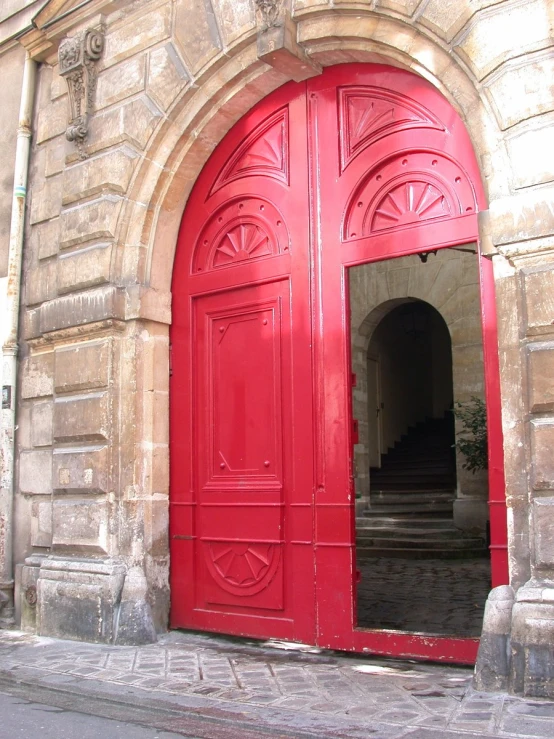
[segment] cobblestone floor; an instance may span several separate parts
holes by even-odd
[[[251,721],[250,726],[278,727],[280,736],[345,737],[384,739],[442,739],[446,737],[542,737],[550,739],[554,736],[554,702],[524,700],[504,695],[476,693],[470,686],[472,671],[467,668],[344,655],[280,643],[263,643],[191,633],[172,632],[155,644],[141,647],[94,645],[34,637],[15,632],[0,632],[0,680],[46,688],[82,695],[109,696],[110,701],[132,698],[143,707],[180,706],[180,710],[212,712],[229,720]]]
[[[381,628],[444,635],[480,637],[485,602],[490,590],[490,560],[486,558],[458,560],[386,558],[360,558],[357,565],[363,575],[357,589],[358,599],[358,625],[367,628]]]

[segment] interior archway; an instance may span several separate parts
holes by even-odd
[[[462,336],[452,321],[455,350],[453,355],[450,330],[442,313],[425,300],[406,297],[388,300],[372,309],[359,328],[352,324],[353,370],[357,378],[353,393],[353,412],[360,430],[355,452],[357,563],[360,579],[357,590],[358,626],[422,632],[478,636],[490,583],[490,567],[486,545],[488,487],[482,473],[478,492],[471,472],[468,478],[465,456],[456,448],[454,402],[460,407],[460,398],[483,397],[483,374],[477,372],[472,383],[461,371],[460,344],[476,339],[471,326],[480,328],[478,285],[465,293],[466,313]],[[430,297],[436,274],[414,256],[396,260],[396,270],[409,268],[419,273],[420,295]],[[475,258],[446,250],[441,256],[447,265],[450,257],[458,264],[467,288]],[[351,298],[363,301],[360,291],[371,265],[350,269]],[[466,516],[461,516],[456,509],[458,499],[463,498]],[[423,587],[425,582],[434,583],[432,588]],[[356,334],[365,339],[356,343]],[[473,517],[467,515],[473,506]]]

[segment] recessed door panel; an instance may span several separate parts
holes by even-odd
[[[197,410],[195,416],[195,455],[197,462],[197,487],[196,526],[199,544],[197,552],[197,608],[226,605],[237,612],[284,609],[283,553],[285,545],[285,499],[282,421],[283,406],[291,398],[290,337],[290,317],[282,308],[290,310],[288,279],[278,282],[199,298],[194,301],[195,347],[194,375]]]
[[[210,417],[208,423],[212,430],[210,442],[212,453],[209,481],[214,484],[251,481],[260,483],[278,480],[281,467],[281,329],[280,302],[276,301],[240,307],[231,312],[206,316],[207,349],[206,378],[209,385],[206,389]]]

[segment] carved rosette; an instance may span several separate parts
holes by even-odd
[[[229,200],[213,213],[204,226],[195,244],[192,268],[193,274],[235,266],[246,261],[254,261],[275,256],[288,252],[290,248],[290,237],[282,216],[273,203],[264,198],[248,195],[244,195]]]
[[[69,123],[66,132],[67,140],[76,142],[81,158],[86,158],[84,143],[88,133],[88,121],[93,108],[97,77],[95,65],[102,53],[104,46],[104,37],[100,30],[88,29],[74,37],[65,39],[60,45],[58,54],[59,64],[59,74],[66,79],[69,93],[70,112]]]
[[[342,241],[346,242],[385,231],[419,224],[426,221],[451,218],[477,212],[477,204],[473,187],[467,175],[456,162],[436,151],[406,151],[375,165],[358,185],[349,200],[342,226]]]
[[[281,547],[275,544],[269,544],[262,542],[241,543],[229,541],[229,542],[215,542],[208,544],[205,550],[205,560],[210,573],[219,587],[234,596],[245,597],[253,596],[259,593],[270,585],[277,571],[281,556]]]

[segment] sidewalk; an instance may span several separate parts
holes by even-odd
[[[157,644],[141,647],[118,647],[57,640],[10,631],[0,631],[0,691],[94,715],[122,718],[182,735],[204,739],[255,739],[259,737],[352,737],[358,739],[453,739],[457,737],[554,737],[554,702],[520,699],[505,695],[476,693],[471,687],[472,669],[465,668],[349,655],[276,642],[263,643],[194,633],[173,632],[161,637]]]

